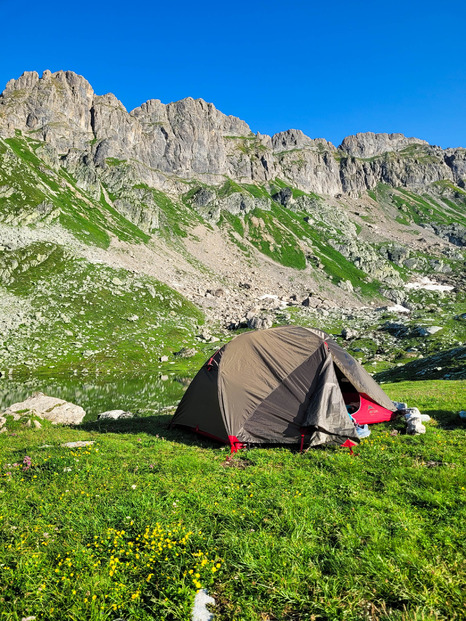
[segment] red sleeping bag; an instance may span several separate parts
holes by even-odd
[[[359,425],[370,424],[389,421],[395,418],[398,412],[393,412],[379,405],[370,399],[366,394],[354,393],[352,394],[343,394],[345,403],[350,406],[354,406],[357,408],[354,412],[350,410],[350,413],[353,418]]]

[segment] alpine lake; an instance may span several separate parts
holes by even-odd
[[[95,421],[99,414],[105,411],[118,409],[131,412],[137,417],[149,416],[163,413],[175,408],[192,378],[180,377],[173,373],[168,374],[123,375],[119,376],[99,375],[29,376],[23,378],[5,377],[0,378],[0,412],[14,403],[20,402],[37,392],[68,401],[82,407],[86,412],[85,422]]]

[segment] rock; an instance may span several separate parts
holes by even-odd
[[[422,326],[417,326],[412,330],[411,335],[415,337],[423,337],[428,335],[428,332],[426,328]]]
[[[173,353],[175,357],[184,358],[188,358],[192,357],[197,354],[197,350],[193,348],[187,348],[183,347],[182,349],[177,352]]]
[[[97,416],[97,420],[112,419],[112,420],[125,419],[133,418],[133,414],[131,412],[122,410],[109,410],[111,411],[106,411],[102,413]]]
[[[444,328],[437,326],[428,326],[426,327],[422,326],[417,326],[412,329],[411,335],[417,337],[421,337],[435,334]]]
[[[433,222],[434,223],[429,223],[432,228],[437,235],[458,247],[462,247],[466,246],[466,227],[461,225],[458,223],[453,223],[449,225],[444,225]],[[445,266],[441,261],[437,262],[444,267],[443,268],[435,271],[443,271],[446,273],[450,272],[449,266]],[[448,270],[445,272],[445,267]]]
[[[139,319],[138,315],[134,314],[127,318],[128,321],[133,322],[137,321]]]
[[[399,151],[411,145],[421,145],[428,146],[428,142],[414,138],[406,138],[403,134],[397,133],[390,134],[384,133],[375,134],[371,132],[367,132],[345,137],[340,147],[340,149],[352,156],[360,158],[368,158],[383,154],[383,153],[393,151]]]
[[[66,448],[82,448],[88,446],[94,445],[94,441],[76,441],[74,442],[70,442],[61,444],[60,446]]]
[[[213,621],[214,616],[207,608],[207,604],[215,605],[215,599],[208,595],[207,591],[204,589],[200,589],[196,594],[192,611],[191,617],[191,621]]]
[[[3,413],[4,416],[11,415],[15,416],[26,414],[30,416],[31,414],[43,419],[50,421],[54,424],[69,424],[76,425],[81,423],[86,414],[83,408],[77,405],[52,397],[47,396],[40,392],[38,392],[22,402],[13,404]]]
[[[451,266],[438,259],[433,259],[429,261],[430,268],[431,268],[434,272],[447,274],[452,272],[452,270]]]
[[[419,269],[422,264],[422,259],[417,257],[413,257],[405,260],[403,262],[404,267],[411,270],[415,269]]]
[[[466,158],[462,149],[443,150],[418,139],[396,134],[359,133],[345,138],[339,148],[324,139],[311,139],[299,130],[289,130],[272,136],[254,135],[244,121],[224,114],[203,100],[188,98],[165,105],[157,99],[150,100],[129,113],[113,94],[98,96],[84,78],[70,71],[59,71],[52,74],[23,74],[18,80],[10,80],[0,98],[0,135],[11,138],[17,129],[24,134],[34,130],[36,139],[45,142],[40,154],[50,162],[58,162],[58,153],[66,154],[60,161],[88,191],[99,193],[102,179],[108,187],[118,188],[120,196],[114,201],[115,207],[146,231],[158,228],[158,209],[146,187],[134,187],[141,179],[150,186],[163,189],[169,176],[214,183],[226,178],[245,183],[264,183],[280,178],[307,192],[333,196],[356,196],[381,182],[395,187],[424,188],[436,181],[448,180],[461,183],[466,174]],[[220,207],[235,214],[247,213],[255,208],[270,209],[269,200],[239,189],[221,197],[209,187],[201,186],[188,198],[195,209],[217,221]],[[439,234],[452,243],[462,243],[464,236],[462,229],[440,224]],[[289,188],[275,188],[273,197],[288,208],[293,202]],[[122,175],[133,176],[139,176],[121,192]],[[52,207],[44,201],[38,210],[46,213]]]
[[[314,295],[310,295],[301,302],[302,306],[309,308],[316,308],[322,304],[322,300],[316,296]]]
[[[422,422],[426,422],[431,420],[430,416],[421,414],[421,413],[418,408],[414,407],[412,408],[407,408],[405,412],[405,420],[408,421],[416,419]]]
[[[160,362],[167,362],[169,361],[169,357],[165,355],[159,358]]]
[[[406,247],[393,243],[386,246],[379,247],[379,254],[390,261],[400,266],[406,265],[406,260],[408,260],[409,251]]]
[[[408,331],[408,327],[401,323],[389,322],[385,322],[378,330],[389,332],[388,333],[398,338],[402,337],[407,335]]]
[[[247,324],[250,329],[254,329],[259,330],[271,328],[273,324],[273,319],[269,316],[254,316],[247,319]]]
[[[415,435],[422,434],[426,433],[426,429],[425,427],[421,422],[419,418],[410,418],[407,422],[407,433],[411,435]]]
[[[291,188],[287,188],[282,189],[277,193],[272,196],[273,200],[280,203],[281,205],[286,206],[291,202],[293,198],[293,194]]]
[[[194,207],[198,208],[203,208],[211,204],[216,200],[217,196],[216,192],[208,188],[202,187],[193,195],[191,200]]]
[[[349,328],[343,328],[341,332],[341,336],[346,340],[350,340],[358,337],[358,335],[356,331]]]
[[[429,326],[431,327],[427,327],[426,330],[429,335],[431,335],[435,334],[443,329],[442,327],[438,326]]]

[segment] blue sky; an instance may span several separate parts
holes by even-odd
[[[243,118],[255,132],[271,134],[291,128],[301,129],[311,137],[323,137],[338,145],[346,135],[364,131],[405,133],[444,147],[466,146],[466,1],[437,2],[413,0],[383,2],[360,0],[307,1],[239,0],[233,3],[206,1],[151,2],[123,3],[119,1],[41,2],[0,0],[2,51],[0,57],[0,91],[9,79],[19,77],[24,70],[73,70],[87,78],[97,94],[113,92],[129,110],[154,97],[166,103],[190,96],[207,100],[223,112]]]

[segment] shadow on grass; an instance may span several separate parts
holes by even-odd
[[[459,428],[463,428],[466,429],[466,420],[461,419],[457,413],[451,411],[445,410],[428,410],[421,413],[427,414],[436,421],[439,427],[445,430],[451,430]]]
[[[224,447],[230,452],[230,447],[226,444],[206,437],[196,433],[187,428],[177,427],[170,428],[169,425],[173,414],[164,415],[155,415],[144,417],[137,417],[129,419],[113,420],[109,419],[85,422],[75,427],[77,429],[105,434],[109,433],[138,435],[143,433],[188,446],[195,446],[200,448],[213,449]],[[301,453],[299,441],[295,444],[264,444],[258,445],[250,444],[247,448],[255,448],[259,446],[263,448],[281,448],[286,447],[291,453]],[[320,449],[325,450],[328,446],[313,447],[313,451]]]
[[[208,449],[215,449],[228,446],[222,443],[202,436],[188,429],[176,427],[170,428],[170,422],[173,414],[159,414],[143,417],[137,417],[129,419],[113,420],[101,420],[85,422],[74,428],[104,434],[110,433],[119,434],[133,434],[138,435],[142,433],[185,445]],[[453,430],[459,428],[466,428],[466,422],[461,419],[454,412],[446,410],[430,410],[422,412],[428,415],[437,422],[438,427],[444,430]],[[406,424],[404,417],[400,416],[386,424],[386,430],[395,429],[401,434],[406,434]],[[299,445],[286,445],[290,451],[300,453]],[[311,450],[328,450],[328,445],[315,447]],[[263,445],[264,448],[271,448],[284,445]],[[249,448],[255,448],[251,444]],[[303,454],[307,453],[306,449]]]
[[[466,420],[462,420],[458,415],[458,414],[450,410],[426,410],[422,409],[420,414],[426,414],[430,416],[432,420],[436,422],[438,427],[444,430],[453,430],[459,428],[466,428]],[[386,430],[396,429],[400,434],[406,434],[406,430],[407,424],[404,416],[401,414],[391,421],[384,423],[380,423],[380,429],[383,425]],[[372,429],[377,429],[379,424],[375,424]],[[429,421],[425,424],[429,425]]]
[[[217,448],[224,445],[221,443],[201,436],[188,430],[169,426],[173,414],[164,415],[155,415],[144,417],[116,420],[109,419],[85,422],[75,428],[78,429],[100,433],[133,434],[137,435],[143,433],[175,442],[181,443],[190,446],[197,446],[203,448]]]

